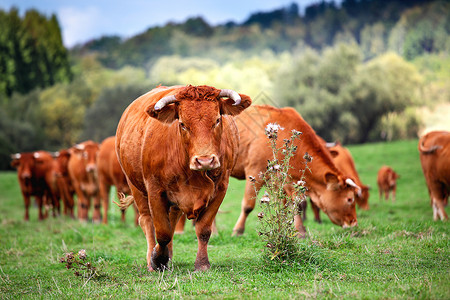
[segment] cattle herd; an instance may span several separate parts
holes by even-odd
[[[268,147],[265,129],[268,124],[278,124],[282,129],[278,134],[278,147],[282,146],[283,140],[289,139],[292,129],[302,132],[301,139],[295,141],[298,150],[290,162],[290,181],[283,188],[288,195],[293,193],[292,183],[303,179],[316,221],[320,222],[320,210],[324,212],[334,224],[344,227],[357,226],[356,204],[362,209],[368,209],[369,188],[360,181],[350,151],[338,143],[329,144],[319,137],[303,118],[292,108],[277,108],[266,105],[251,105],[251,97],[232,91],[206,86],[190,86],[160,86],[141,96],[129,105],[120,119],[115,136],[106,138],[101,144],[91,141],[86,141],[55,153],[42,151],[13,154],[11,165],[17,169],[18,178],[25,205],[25,220],[29,220],[30,197],[34,196],[38,208],[39,220],[46,218],[50,212],[55,216],[60,215],[62,201],[64,215],[75,218],[75,205],[78,220],[89,221],[89,207],[93,206],[91,218],[93,222],[108,222],[109,195],[111,186],[116,188],[124,221],[124,210],[132,204],[135,211],[135,222],[141,226],[147,241],[147,263],[149,270],[163,270],[172,256],[172,241],[175,230],[182,231],[184,218],[195,220],[195,231],[199,242],[195,266],[196,271],[210,269],[207,247],[213,227],[213,222],[226,193],[230,176],[247,181],[240,215],[233,229],[234,236],[244,234],[246,218],[254,208],[257,193],[264,185],[264,180],[259,174],[265,171],[273,151]],[[434,220],[448,220],[444,208],[447,204],[450,190],[450,132],[434,131],[423,136],[419,141],[420,160],[430,196]],[[388,166],[382,166],[379,171],[377,179],[380,201],[383,193],[386,200],[395,198],[397,173]],[[304,237],[306,233],[302,218],[299,214],[294,221],[299,237]],[[310,153],[312,159],[308,164],[309,171],[303,173],[305,166],[304,152]]]

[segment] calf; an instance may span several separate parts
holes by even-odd
[[[379,169],[377,177],[377,182],[379,190],[379,198],[381,201],[383,192],[384,194],[385,200],[388,200],[390,196],[390,193],[392,193],[392,201],[395,201],[396,193],[396,180],[400,177],[391,167],[387,166],[383,166]]]
[[[95,222],[101,222],[100,202],[100,198],[97,177],[97,167],[96,162],[99,145],[92,141],[86,141],[70,148],[71,155],[69,160],[68,167],[69,174],[77,196],[78,202],[78,219],[84,221],[88,221],[88,212],[91,202],[91,198],[93,199],[94,209],[92,216],[92,220]]]
[[[435,221],[439,219],[443,220],[447,220],[448,216],[444,209],[444,208],[448,203],[448,198],[450,194],[450,132],[446,131],[432,131],[420,138],[418,146],[422,168],[428,189],[433,209],[433,217]]]

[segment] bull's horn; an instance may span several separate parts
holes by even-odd
[[[40,158],[41,155],[39,154],[41,153],[35,152],[33,153],[33,157],[37,159]]]
[[[229,89],[222,89],[220,92],[219,97],[228,97],[232,99],[235,103],[232,105],[239,105],[241,102],[241,98],[237,92]]]
[[[12,154],[10,155],[11,159],[15,160],[16,159],[20,159],[21,155],[20,153],[14,153],[16,154]]]
[[[326,145],[327,148],[335,147],[337,144],[336,142],[327,142]]]
[[[84,150],[85,147],[84,144],[77,144],[73,147],[76,149],[80,150]]]
[[[59,157],[60,154],[57,150],[56,152],[52,152],[51,154],[53,158],[55,158]]]
[[[178,101],[177,100],[175,95],[169,95],[171,96],[166,96],[162,98],[155,104],[154,109],[155,110],[160,110],[168,104]]]
[[[357,189],[358,190],[358,194],[359,196],[361,192],[361,188],[356,184],[355,183],[352,179],[348,178],[345,181],[345,183]]]

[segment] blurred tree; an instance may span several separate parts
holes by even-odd
[[[107,137],[115,135],[118,123],[123,112],[129,104],[139,96],[143,94],[155,86],[150,87],[143,84],[130,84],[126,85],[116,85],[116,86],[103,89],[100,95],[93,105],[86,111],[84,118],[83,132],[81,136],[81,140],[91,139],[95,141],[100,142]]]

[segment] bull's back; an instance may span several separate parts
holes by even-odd
[[[119,122],[116,133],[116,142],[115,147],[118,160],[126,176],[134,185],[142,191],[145,190],[142,165],[142,156],[143,146],[155,148],[155,154],[163,141],[155,144],[150,143],[146,143],[146,135],[152,132],[156,132],[163,137],[168,126],[164,125],[160,122],[150,117],[146,112],[148,106],[155,103],[164,96],[175,93],[177,87],[166,88],[160,87],[153,90],[141,96],[131,103],[124,112]]]

